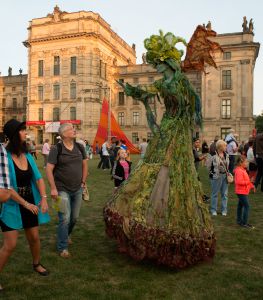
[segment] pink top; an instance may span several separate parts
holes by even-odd
[[[50,151],[50,147],[48,143],[44,143],[43,147],[42,148],[42,154],[47,155],[48,155]]]
[[[245,169],[241,167],[236,167],[235,171],[234,169],[235,179],[235,193],[238,194],[248,195],[251,188],[255,187],[254,186],[251,182],[247,173]]]
[[[119,161],[124,170],[125,177],[125,181],[129,176],[129,165],[127,161],[125,160],[121,160]]]

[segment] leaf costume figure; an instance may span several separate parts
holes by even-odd
[[[145,105],[148,123],[154,135],[148,146],[144,160],[139,163],[133,171],[129,178],[113,196],[104,208],[104,218],[106,225],[106,233],[117,241],[120,252],[128,254],[137,261],[148,259],[158,264],[180,269],[214,257],[216,240],[208,209],[202,200],[203,194],[202,187],[197,178],[192,151],[192,130],[196,124],[201,126],[202,121],[201,110],[201,101],[184,73],[184,70],[204,70],[204,63],[215,66],[210,52],[221,47],[218,44],[207,39],[212,33],[201,26],[198,26],[188,46],[185,64],[180,61],[184,51],[174,48],[177,43],[187,44],[182,38],[176,37],[171,33],[163,34],[162,30],[159,35],[153,35],[144,41],[147,51],[146,60],[162,74],[162,78],[154,82],[151,87],[139,86],[135,87],[119,82],[123,87],[126,94],[140,101]],[[149,100],[153,97],[163,98],[165,110],[160,126],[156,122],[156,116],[150,109]],[[197,53],[194,46],[202,44]]]

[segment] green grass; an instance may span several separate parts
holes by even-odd
[[[262,253],[263,239],[263,202],[262,192],[250,195],[251,210],[249,220],[257,228],[253,230],[243,229],[235,225],[235,219],[237,198],[233,192],[233,184],[230,188],[229,199],[229,213],[227,217],[218,216],[213,218],[217,239],[216,255],[212,263],[204,263],[178,272],[146,263],[136,263],[126,256],[119,254],[116,250],[116,243],[105,235],[102,214],[103,207],[113,190],[113,183],[110,179],[109,172],[96,169],[99,160],[95,159],[89,162],[90,176],[88,180],[91,201],[83,203],[80,217],[72,237],[74,244],[69,247],[73,257],[69,259],[63,259],[58,256],[55,245],[57,220],[55,212],[50,208],[52,219],[50,224],[41,226],[41,233],[42,262],[51,272],[50,276],[43,278],[32,271],[31,258],[27,243],[22,230],[19,238],[17,247],[0,276],[0,282],[5,288],[4,294],[0,295],[0,299],[97,299],[263,299],[263,257]],[[210,188],[206,170],[202,167],[200,171],[205,192],[209,194]],[[137,161],[138,157],[133,157],[133,162]],[[37,162],[42,166],[42,161]]]

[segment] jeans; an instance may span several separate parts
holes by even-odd
[[[63,251],[63,250],[68,248],[68,238],[72,231],[76,223],[77,219],[79,216],[82,199],[82,188],[81,188],[75,192],[70,192],[60,191],[59,194],[64,202],[65,206],[65,213],[58,212],[59,223],[58,225],[57,248],[59,252]]]
[[[211,213],[213,213],[217,212],[218,195],[219,191],[221,195],[221,212],[223,213],[227,213],[228,190],[228,185],[226,177],[226,174],[219,174],[219,177],[216,179],[210,179],[212,191],[211,192]]]
[[[241,225],[246,225],[248,220],[249,209],[249,205],[248,196],[246,195],[237,194],[239,200],[237,208],[237,223]]]

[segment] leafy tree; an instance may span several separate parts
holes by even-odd
[[[257,130],[257,131],[262,132],[263,132],[263,111],[260,116],[259,114],[256,118],[255,125],[255,126]]]

